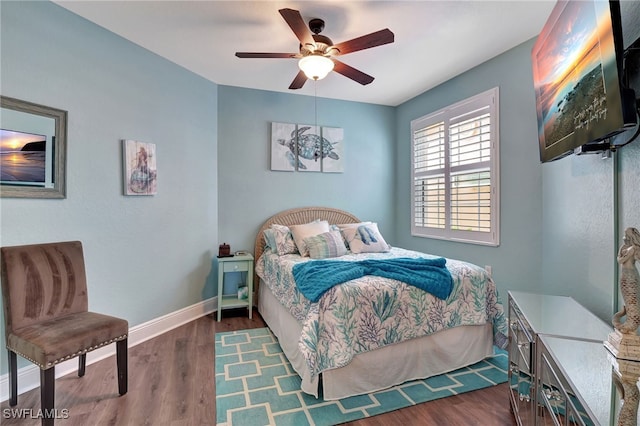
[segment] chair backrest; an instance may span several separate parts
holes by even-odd
[[[12,330],[73,313],[88,311],[88,300],[85,268],[81,241],[62,242],[6,247],[0,248],[2,270],[1,274],[6,336],[10,334]]]

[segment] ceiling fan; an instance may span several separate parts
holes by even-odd
[[[394,42],[394,34],[388,28],[340,43],[335,44],[327,37],[320,34],[325,24],[322,19],[310,19],[308,29],[299,11],[286,8],[278,11],[291,28],[300,42],[299,53],[274,53],[236,52],[236,56],[240,58],[293,58],[300,59],[298,64],[300,69],[288,89],[298,89],[302,88],[307,79],[319,80],[325,77],[329,72],[333,70],[363,85],[371,83],[375,78],[338,60],[334,57]]]

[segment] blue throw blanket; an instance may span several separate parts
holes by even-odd
[[[315,260],[294,265],[293,274],[297,286],[306,298],[316,303],[324,293],[334,286],[366,275],[373,275],[397,280],[417,287],[443,300],[449,296],[453,287],[452,277],[446,266],[446,259],[442,258],[429,259],[421,258],[395,258],[391,259],[369,259],[358,261]]]

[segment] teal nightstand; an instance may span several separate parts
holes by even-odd
[[[249,318],[252,319],[253,274],[253,268],[254,258],[250,253],[246,255],[229,257],[217,258],[218,262],[218,303],[217,320],[221,321],[222,310],[227,308],[248,307],[249,314]],[[246,273],[246,283],[248,291],[248,297],[245,299],[239,299],[237,293],[233,294],[223,295],[224,279],[224,274],[231,272],[242,272]]]

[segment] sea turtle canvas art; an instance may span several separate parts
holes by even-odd
[[[320,135],[319,127],[311,125],[304,125],[298,124],[295,132],[290,133],[289,138],[277,142],[289,148],[289,152],[287,155],[288,161],[295,166],[297,171],[304,172],[321,172],[322,150],[322,139]]]
[[[329,143],[331,147],[331,153],[336,155],[334,156],[328,156],[323,158],[322,165],[322,172],[341,173],[344,171],[344,128],[328,127],[322,127],[321,132],[323,139]]]
[[[279,141],[289,139],[292,132],[295,132],[296,128],[296,124],[273,122],[271,132],[271,171],[295,171],[295,164],[291,163],[289,158],[290,148],[287,146],[280,144]]]
[[[341,159],[342,129],[336,128],[320,128],[316,126],[306,125],[297,125],[282,123],[272,123],[271,154],[271,170],[294,171],[342,171],[342,163]],[[324,134],[325,129],[329,129],[325,138]]]

